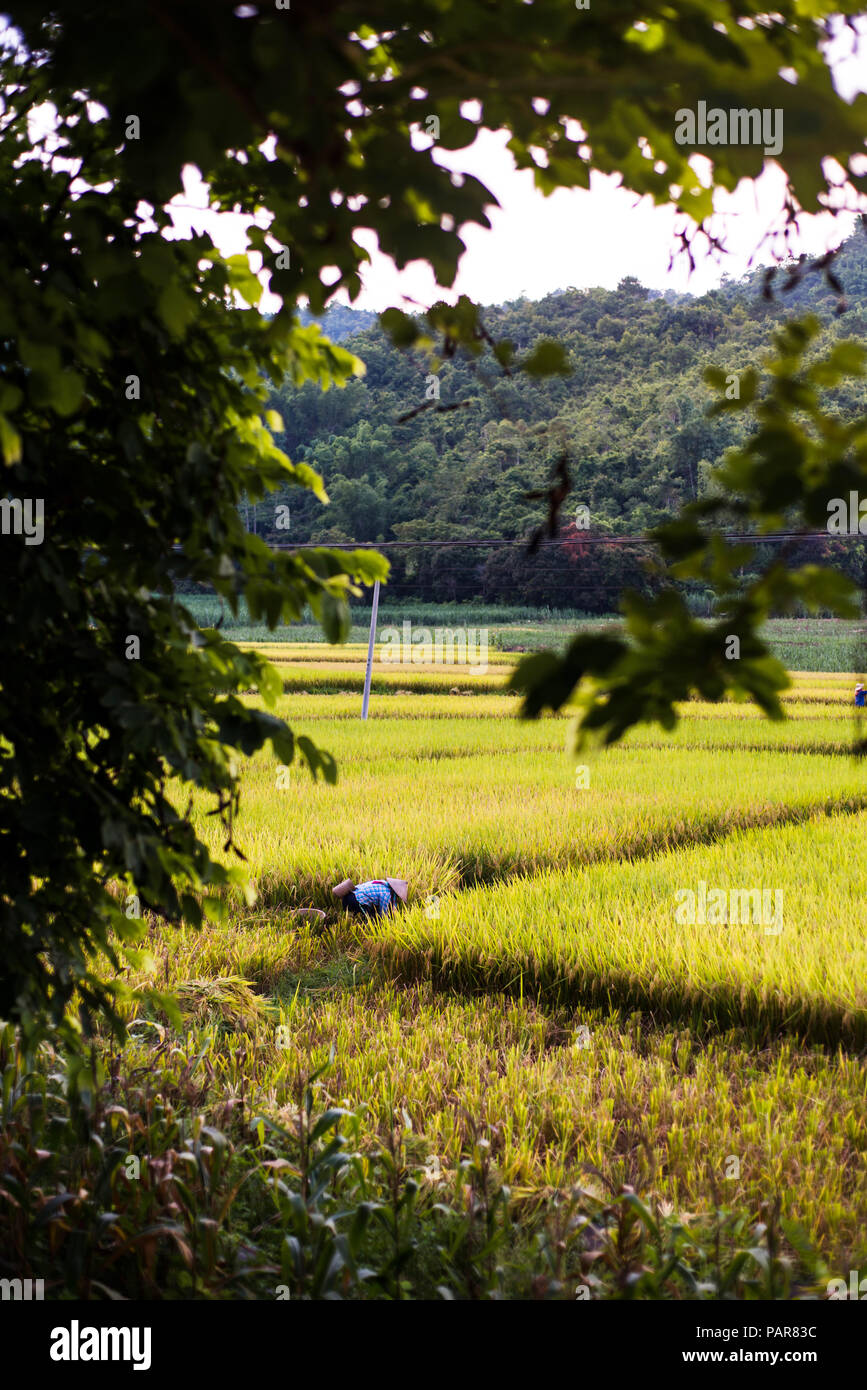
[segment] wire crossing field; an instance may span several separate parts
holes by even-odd
[[[208,1047],[209,1065],[228,1098],[243,1096],[277,1118],[290,1112],[297,1076],[334,1046],[329,1099],[368,1106],[372,1123],[387,1131],[397,1113],[408,1115],[417,1144],[447,1173],[457,1165],[473,1133],[484,1127],[499,1171],[529,1212],[552,1189],[585,1182],[589,1163],[607,1180],[651,1190],[674,1211],[705,1212],[720,1204],[758,1216],[776,1197],[836,1272],[858,1267],[867,1254],[867,1081],[867,961],[863,909],[867,888],[867,778],[851,751],[857,730],[848,677],[799,676],[788,698],[791,719],[772,726],[748,706],[687,704],[674,736],[639,728],[619,747],[586,759],[586,787],[566,753],[567,717],[518,722],[515,699],[502,695],[390,694],[372,702],[369,723],[361,724],[356,695],[284,695],[279,712],[338,759],[339,783],[330,787],[264,753],[246,763],[236,835],[259,891],[255,907],[231,904],[227,920],[195,931],[151,927],[151,946],[166,984],[182,980],[198,1002],[184,1056]],[[334,911],[331,884],[389,873],[409,879],[409,909],[378,925],[351,926]],[[229,1021],[236,1041],[214,1044],[202,1021],[221,1014],[207,981],[242,976],[278,1013]],[[701,886],[740,900],[741,912],[721,921],[677,911]],[[293,908],[320,905],[330,913],[324,932],[298,924]],[[219,833],[203,802],[195,811],[199,831],[219,850]],[[149,1045],[139,1039],[130,1058],[148,1066]]]

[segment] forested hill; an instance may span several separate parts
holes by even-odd
[[[551,461],[565,445],[574,486],[570,503],[587,505],[593,528],[617,532],[642,530],[703,489],[703,477],[742,428],[741,417],[709,420],[704,415],[710,398],[701,373],[711,362],[736,373],[761,362],[775,320],[811,308],[821,315],[827,336],[864,338],[867,325],[867,237],[861,229],[848,240],[833,266],[846,292],[847,311],[836,317],[837,297],[819,274],[811,274],[794,291],[771,302],[762,297],[763,271],[699,297],[649,291],[627,276],[614,291],[564,289],[536,302],[522,300],[484,310],[484,324],[494,336],[511,338],[520,356],[542,338],[559,339],[567,349],[572,375],[543,379],[505,378],[491,362],[447,361],[439,371],[440,403],[471,402],[452,412],[425,411],[402,424],[399,418],[424,402],[428,365],[423,356],[393,349],[375,321],[342,306],[328,312],[324,324],[366,363],[367,375],[342,390],[275,388],[271,402],[283,416],[287,432],[280,442],[292,458],[306,458],[323,474],[332,504],[325,509],[293,488],[285,495],[292,513],[289,536],[272,531],[273,506],[258,505],[257,529],[282,540],[373,541],[398,538],[523,537],[539,520],[539,503],[526,501],[526,493],[548,481]],[[864,402],[861,384],[848,389],[847,406]],[[365,331],[345,336],[355,320]]]
[[[371,311],[357,310],[338,302],[328,307],[324,315],[316,317],[304,308],[300,312],[300,320],[305,326],[317,321],[331,341],[339,342],[374,326],[378,321],[378,315]]]

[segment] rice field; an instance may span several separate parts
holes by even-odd
[[[584,1181],[589,1163],[605,1182],[630,1182],[674,1213],[706,1213],[723,1204],[757,1219],[776,1199],[833,1271],[857,1268],[867,1259],[867,951],[863,907],[867,894],[867,778],[851,751],[857,727],[849,675],[818,671],[794,676],[784,723],[769,724],[750,705],[686,703],[673,736],[645,727],[578,766],[568,751],[569,715],[521,722],[514,696],[493,692],[514,659],[501,653],[473,694],[461,694],[473,678],[421,667],[388,681],[362,724],[358,685],[331,693],[336,670],[361,680],[365,649],[288,649],[269,649],[285,680],[277,712],[338,760],[338,784],[314,783],[303,765],[282,768],[268,749],[243,764],[241,810],[234,831],[257,891],[255,905],[232,900],[225,920],[196,930],[149,926],[149,942],[158,984],[184,985],[194,999],[232,978],[248,980],[264,1011],[242,1019],[191,1010],[176,1045],[192,1061],[203,1053],[226,1103],[242,1098],[279,1121],[291,1111],[299,1074],[334,1052],[327,1101],[368,1108],[371,1123],[386,1133],[399,1112],[437,1172],[455,1171],[473,1136],[484,1130],[497,1171],[529,1212],[550,1193]],[[332,884],[389,874],[409,880],[408,907],[379,923],[351,922],[336,910]],[[199,832],[219,855],[219,832],[202,801],[194,811]],[[131,1066],[148,1067],[147,1030],[128,1044]],[[320,929],[293,915],[309,906],[326,910]]]
[[[236,835],[265,904],[329,907],[331,884],[350,874],[358,880],[388,872],[409,880],[417,896],[606,860],[630,861],[672,847],[710,841],[735,829],[791,823],[816,815],[867,809],[867,795],[860,769],[845,752],[778,755],[775,751],[732,748],[722,768],[718,746],[674,747],[662,754],[629,748],[613,750],[586,763],[589,788],[576,788],[576,771],[562,747],[544,747],[541,729],[532,729],[530,747],[515,746],[525,729],[515,721],[496,749],[478,747],[479,731],[469,728],[464,736],[449,723],[437,722],[438,742],[417,723],[404,733],[404,721],[380,722],[366,730],[341,721],[332,729],[299,716],[294,725],[336,756],[340,770],[337,787],[312,783],[304,765],[284,770],[264,757],[247,771]],[[197,829],[219,851],[219,837],[203,806]],[[745,732],[739,720],[735,733],[741,739]]]
[[[618,616],[590,617],[578,610],[556,610],[497,606],[476,602],[425,604],[414,601],[390,602],[386,588],[379,610],[378,635],[387,627],[400,627],[405,619],[434,628],[438,625],[484,628],[491,652],[535,651],[544,647],[561,649],[577,631],[595,632],[617,628]],[[851,672],[862,679],[867,661],[867,633],[863,623],[805,616],[769,620],[765,632],[774,654],[792,671]],[[238,642],[295,643],[320,651],[327,643],[310,613],[303,621],[272,632],[262,624],[253,624],[243,604],[237,618],[213,595],[186,595],[183,601],[202,627],[220,622],[223,633]],[[369,631],[370,607],[352,605],[350,643],[366,647]]]

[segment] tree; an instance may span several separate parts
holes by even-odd
[[[867,478],[867,414],[845,415],[822,398],[829,388],[867,373],[867,353],[859,343],[843,340],[812,360],[807,353],[822,326],[812,314],[778,330],[763,378],[753,369],[743,375],[739,397],[729,397],[725,372],[710,367],[705,376],[719,394],[712,413],[750,411],[756,428],[743,445],[730,450],[714,474],[715,493],[685,505],[676,519],[651,531],[664,561],[665,586],[650,600],[632,592],[623,599],[624,636],[576,636],[561,657],[548,652],[526,659],[513,675],[512,686],[525,692],[523,713],[531,718],[547,706],[558,708],[572,700],[579,685],[582,710],[577,742],[596,737],[610,745],[638,722],[657,722],[669,730],[677,723],[677,704],[697,691],[704,700],[719,701],[729,694],[752,699],[774,720],[786,717],[779,695],[789,682],[784,666],[770,654],[760,632],[769,615],[805,607],[812,612],[829,611],[845,619],[858,618],[865,575],[854,578],[833,554],[823,564],[799,554],[798,536],[828,528],[836,500],[845,505],[847,530],[859,537],[861,519],[850,498],[860,495]],[[706,625],[691,616],[679,585],[685,580],[705,582],[714,597],[713,621]],[[761,536],[777,530],[792,534],[789,545],[762,556]],[[731,526],[745,538],[728,539]],[[856,751],[867,753],[863,738]]]
[[[712,190],[701,185],[675,135],[675,109],[711,99],[722,106],[784,108],[789,115],[784,158],[792,198],[814,211],[828,188],[822,160],[846,161],[861,147],[865,102],[838,99],[821,55],[825,17],[842,5],[787,3],[772,15],[745,2],[742,25],[705,0],[682,6],[580,11],[568,0],[498,6],[494,25],[488,0],[325,0],[288,9],[223,0],[76,1],[10,0],[3,52],[0,175],[0,439],[8,493],[0,557],[4,593],[18,596],[0,634],[0,842],[6,867],[0,891],[1,1013],[29,1024],[51,1017],[74,1040],[67,1004],[75,997],[84,1029],[120,988],[102,984],[98,957],[116,940],[134,948],[140,928],[108,891],[118,880],[144,908],[195,922],[216,911],[229,874],[213,861],[169,793],[172,777],[214,793],[230,844],[238,788],[230,750],[251,753],[268,740],[287,763],[297,747],[285,724],[237,698],[251,684],[272,700],[280,685],[267,664],[194,627],[176,595],[176,581],[202,581],[273,626],[311,606],[334,639],[346,632],[346,595],[387,571],[376,555],[324,550],[277,554],[241,527],[236,504],[292,483],[326,500],[320,479],[273,444],[280,420],[262,413],[269,378],[340,385],[361,369],[352,356],[297,318],[301,299],[317,315],[340,286],[355,296],[365,255],[355,233],[369,227],[397,266],[424,258],[445,287],[453,284],[466,223],[486,225],[493,196],[471,175],[457,180],[435,160],[436,148],[461,149],[481,127],[511,129],[510,149],[543,191],[589,183],[590,168],[619,173],[634,192],[677,202],[696,221],[710,214]],[[421,325],[392,310],[383,319],[396,341],[451,356],[490,349],[501,369],[537,375],[565,370],[564,354],[548,343],[521,357],[510,344],[493,342],[469,301],[435,306]],[[206,236],[173,238],[166,202],[178,193],[185,164],[201,170],[216,208],[255,217],[248,237],[284,307],[270,322],[255,311],[262,288],[247,254],[223,259]],[[763,166],[760,146],[709,147],[715,186],[730,187]],[[312,772],[334,776],[332,761],[299,738]],[[435,146],[410,138],[436,116]]]

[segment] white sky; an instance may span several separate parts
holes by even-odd
[[[363,290],[353,307],[378,311],[397,303],[409,308],[465,293],[482,304],[502,303],[522,296],[537,299],[558,288],[603,286],[612,289],[624,275],[633,275],[648,287],[702,292],[718,284],[723,272],[738,278],[754,263],[770,263],[772,249],[760,241],[778,219],[785,184],[780,169],[770,161],[757,182],[744,181],[732,195],[718,193],[715,202],[719,223],[712,229],[723,238],[729,254],[719,261],[702,254],[692,275],[682,257],[669,272],[669,259],[675,244],[675,228],[682,224],[671,207],[659,208],[618,187],[616,178],[594,175],[590,190],[559,190],[547,198],[534,188],[532,172],[518,172],[506,147],[507,133],[482,131],[470,148],[453,152],[439,151],[436,159],[447,167],[476,175],[496,195],[501,207],[490,211],[491,231],[471,224],[461,232],[467,248],[453,290],[443,291],[424,262],[413,262],[401,272],[377,250],[374,235],[359,232],[358,239],[373,256],[362,272]],[[206,191],[195,171],[187,168],[182,206],[173,214],[179,233],[207,228],[227,255],[244,249],[246,218],[237,214],[195,216],[189,206],[205,206]],[[867,42],[854,51],[854,36],[845,30],[831,48],[836,87],[848,100],[857,91],[867,91]],[[853,214],[802,216],[795,250],[816,254],[837,245],[852,231]],[[275,309],[280,301],[265,294],[260,308]],[[698,155],[696,168],[707,164]]]

